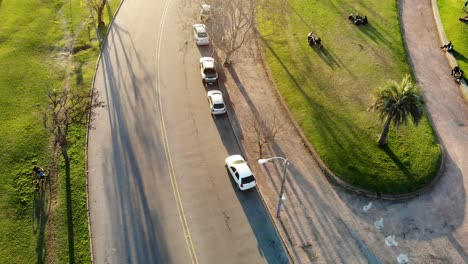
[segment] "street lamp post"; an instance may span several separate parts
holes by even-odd
[[[282,160],[283,168],[284,166],[283,172],[283,176],[281,186],[277,211],[277,218],[281,217],[280,216],[280,213],[283,202],[285,199],[284,194],[284,190],[286,178],[286,175],[287,169],[290,163],[288,160],[288,159],[281,157],[271,157],[273,158],[263,159],[259,159],[258,162],[259,164],[263,164],[267,162],[275,159],[279,159]]]

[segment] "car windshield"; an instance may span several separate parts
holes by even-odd
[[[198,32],[198,36],[199,38],[203,38],[207,37],[207,33],[205,32]]]
[[[214,103],[213,108],[218,109],[223,109],[224,108],[224,104],[221,104],[217,103],[219,104],[215,104]]]
[[[214,69],[208,68],[210,69],[206,69],[205,68],[204,73],[207,77],[216,77],[216,70]]]
[[[255,181],[255,179],[253,175],[252,175],[245,177],[241,179],[241,184],[247,184]]]

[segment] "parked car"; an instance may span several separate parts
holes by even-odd
[[[221,91],[217,90],[212,90],[207,93],[207,95],[211,111],[212,114],[214,115],[218,115],[226,113],[226,109],[225,105]]]
[[[209,57],[203,57],[201,58],[200,59],[200,67],[201,73],[203,80],[204,83],[216,83],[218,79],[218,75],[215,66],[215,62],[213,58]]]
[[[233,155],[225,158],[225,163],[228,170],[235,182],[239,189],[243,191],[256,187],[256,182],[255,178],[248,165],[241,155]]]
[[[206,28],[207,27],[203,24],[194,24],[193,27],[193,32],[196,42],[197,45],[209,45],[209,38]]]
[[[206,22],[210,20],[211,18],[211,6],[206,4],[202,4],[201,9],[200,17],[201,21]]]

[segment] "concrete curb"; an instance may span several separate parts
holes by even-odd
[[[287,241],[283,236],[272,214],[268,208],[268,206],[264,197],[265,197],[258,185],[256,187],[257,192],[259,195],[271,221],[272,222],[277,234],[278,234],[285,249],[291,263],[295,263],[295,261],[292,256],[293,256],[290,249],[288,245],[285,241]],[[236,139],[237,144],[240,146],[241,152],[245,152],[241,146],[242,146],[242,144],[236,132],[236,129],[234,129],[235,125],[231,120],[228,114],[229,125],[230,123],[231,128]],[[242,153],[243,157],[247,158],[248,157],[247,153]]]
[[[89,133],[91,126],[90,122],[91,122],[90,118],[91,112],[88,116],[88,120],[85,146],[86,146],[85,157],[85,167],[86,179],[85,183],[86,187],[86,203],[88,222],[88,230],[90,247],[90,251],[91,263],[94,263],[93,247],[92,240],[91,221],[89,203],[89,192],[88,179],[89,175],[88,170],[88,159]],[[90,91],[92,95],[95,88],[94,85],[96,77],[96,73],[101,59],[102,53],[102,48],[106,42],[107,38],[110,28],[114,21],[122,5],[125,0],[121,0],[116,10],[110,23],[103,41],[100,45],[100,50],[98,58],[95,67],[93,76],[92,85]],[[95,98],[91,97],[90,105]]]
[[[286,242],[287,241],[282,234],[272,214],[268,208],[268,206],[264,197],[265,196],[257,184],[256,189],[272,223],[278,236],[279,236],[283,246],[285,249],[289,259],[291,263],[295,263],[295,260],[293,258],[292,251]],[[226,114],[227,117],[237,143],[242,153],[242,155],[248,162],[248,156],[243,146],[237,131],[238,129],[241,130],[239,125],[234,122],[229,116],[229,109],[231,112],[235,112],[231,102],[230,101],[228,107],[228,111]],[[220,77],[226,79],[225,67],[220,73]],[[223,83],[226,84],[225,80]]]
[[[449,42],[448,41],[441,20],[438,8],[437,1],[438,0],[431,0],[433,14],[436,24],[438,32],[439,37],[442,44],[443,45],[444,45]],[[462,94],[467,102],[468,102],[468,87],[466,82],[464,78],[461,80],[460,89],[462,93]],[[456,60],[451,52],[445,52],[446,57],[449,63],[451,68],[452,68],[458,65]]]

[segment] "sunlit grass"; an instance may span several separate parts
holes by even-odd
[[[440,162],[440,153],[437,140],[426,118],[418,127],[403,127],[398,131],[392,130],[389,136],[387,148],[379,148],[376,143],[383,124],[379,120],[376,113],[366,111],[372,103],[372,91],[390,80],[400,81],[410,71],[400,32],[396,2],[386,0],[373,3],[359,3],[352,1],[331,1],[313,2],[304,0],[276,1],[269,1],[260,9],[258,20],[260,31],[263,37],[270,68],[281,92],[295,118],[320,156],[334,173],[346,181],[362,188],[381,193],[399,193],[412,191],[420,188],[437,174]],[[347,18],[350,13],[367,15],[370,23],[364,26],[355,26]],[[310,48],[306,40],[310,31],[321,37],[324,45],[323,49]]]
[[[52,209],[53,220],[42,225],[43,231],[35,223],[34,187],[31,182],[33,163],[46,167],[51,163],[52,154],[49,146],[50,134],[42,127],[41,112],[47,101],[46,88],[62,88],[67,78],[67,61],[70,45],[65,33],[69,31],[76,40],[75,45],[90,44],[89,48],[78,53],[71,57],[73,62],[69,85],[76,88],[89,89],[99,49],[97,42],[90,42],[87,30],[89,11],[79,0],[65,1],[56,0],[40,1],[28,1],[24,0],[0,1],[0,150],[0,213],[0,258],[3,263],[45,263],[46,243],[51,245],[50,259],[51,263],[68,263],[70,259],[68,248],[68,220],[66,214],[63,171],[59,170],[57,177],[56,194]],[[73,155],[72,173],[72,197],[75,250],[75,263],[90,263],[87,223],[84,160],[85,129],[76,129],[72,130],[72,140],[76,142],[70,151]],[[111,13],[113,13],[119,1],[111,0]],[[52,237],[52,241],[47,241],[47,237]],[[48,204],[43,207],[48,210]]]

